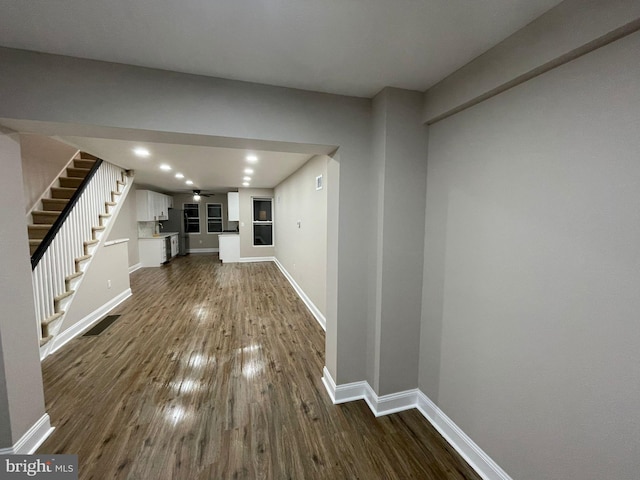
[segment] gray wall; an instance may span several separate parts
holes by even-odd
[[[2,312],[0,320],[0,448],[10,448],[44,415],[44,398],[37,337],[37,326],[33,296],[25,215],[21,205],[16,205],[16,199],[22,199],[24,195],[19,136],[0,129],[0,156],[2,167],[0,179],[0,200],[5,207],[13,205],[17,208],[4,208],[0,230],[0,238],[2,238],[0,284]]]
[[[77,149],[59,141],[45,136],[33,134],[20,135],[25,206],[25,212],[31,211],[36,205],[41,196],[49,187],[78,151]]]
[[[424,121],[430,121],[468,102],[473,102],[490,92],[499,90],[554,66],[590,48],[595,48],[614,38],[616,30],[626,31],[639,28],[640,4],[637,0],[566,0],[507,39],[452,74],[427,92],[425,104]]]
[[[427,132],[421,121],[423,95],[419,92],[386,88],[374,98],[374,151],[377,193],[377,203],[372,202],[370,208],[376,208],[377,220],[375,290],[375,333],[368,336],[368,356],[374,365],[368,365],[369,382],[379,396],[416,388],[418,373],[424,239],[424,219],[427,166],[426,162]]]
[[[516,480],[636,479],[638,475],[640,371],[640,297],[637,290],[640,283],[640,139],[639,32],[543,75],[430,127],[420,387],[469,435]]]
[[[128,248],[127,243],[120,243],[108,246],[104,245],[95,251],[90,266],[85,273],[65,316],[59,334],[68,329],[130,288],[128,268]],[[112,282],[110,287],[108,281]]]
[[[200,202],[194,202],[192,194],[172,194],[174,199],[174,208],[183,209],[183,203],[200,203],[200,234],[189,234],[189,249],[219,249],[219,243],[218,234],[211,234],[207,233],[206,203],[221,203],[223,211],[223,229],[227,229],[228,224],[227,197],[227,193],[218,193],[209,197],[201,197]]]
[[[365,376],[367,313],[370,299],[367,289],[367,267],[374,225],[370,213],[370,100],[318,93],[100,62],[0,48],[0,61],[6,67],[0,77],[0,117],[89,126],[83,131],[99,137],[107,127],[111,137],[127,129],[137,129],[141,131],[161,131],[333,146],[339,147],[340,169],[340,199],[337,250],[329,250],[329,256],[338,255],[336,318],[330,316],[327,321],[336,325],[335,344],[328,342],[327,363],[335,380],[340,383],[362,380]]]
[[[328,163],[331,159],[326,156],[315,156],[299,169],[277,186],[274,191],[275,203],[275,256],[294,279],[322,314],[326,316],[327,270],[327,194],[328,182],[332,180],[328,178]],[[316,190],[315,179],[321,174],[323,178],[323,189]]]

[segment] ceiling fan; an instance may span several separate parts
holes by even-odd
[[[202,193],[201,190],[193,190],[193,199],[194,201],[198,201],[202,198],[200,197],[208,197],[215,196],[215,193]]]

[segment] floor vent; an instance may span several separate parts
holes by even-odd
[[[83,335],[84,336],[96,336],[100,334],[117,320],[121,315],[108,315]]]

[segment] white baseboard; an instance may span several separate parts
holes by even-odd
[[[130,274],[136,271],[141,268],[142,268],[142,263],[137,263],[137,264],[130,266],[128,272],[129,270],[129,274]]]
[[[275,257],[271,256],[269,257],[242,257],[237,261],[240,263],[247,263],[266,262],[275,261]]]
[[[212,253],[217,253],[219,252],[219,248],[194,248],[186,250],[187,253],[191,254]]]
[[[333,403],[337,404],[364,399],[373,413],[377,417],[415,408],[434,426],[442,436],[484,480],[512,480],[510,476],[493,460],[420,390],[416,389],[382,396],[378,396],[366,381],[355,382],[341,385],[337,385],[325,365],[322,380]]]
[[[326,332],[326,318],[315,305],[293,278],[276,257],[273,260],[292,286],[296,292],[308,309],[318,322],[324,331]]]
[[[382,396],[378,396],[368,383],[367,381],[354,382],[348,384],[336,385],[328,369],[324,366],[322,380],[326,388],[333,403],[336,404],[344,403],[356,400],[365,400],[373,414],[377,417],[399,412],[405,410],[417,407],[417,394],[418,390],[411,390]]]
[[[50,424],[50,420],[49,415],[45,413],[12,447],[0,449],[0,455],[27,454],[33,454],[37,449],[48,437],[52,433],[54,429]]]
[[[494,461],[459,427],[436,405],[422,392],[418,390],[418,403],[417,407],[424,417],[428,419],[444,438],[484,480],[512,480],[510,476]]]
[[[129,288],[124,291],[100,307],[66,330],[55,336],[52,342],[54,342],[48,354],[52,354],[61,348],[66,344],[89,329],[111,310],[127,299],[133,294],[130,288]]]

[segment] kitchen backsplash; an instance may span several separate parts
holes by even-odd
[[[156,231],[156,226],[157,222],[153,221],[149,221],[145,222],[138,222],[138,237],[151,237]]]

